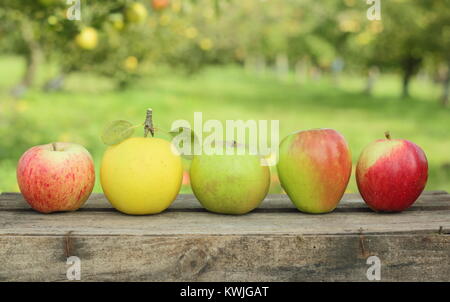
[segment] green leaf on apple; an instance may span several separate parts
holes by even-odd
[[[180,128],[175,128],[168,132],[172,137],[173,139],[172,143],[179,152],[182,157],[191,160],[193,157],[194,151],[199,142],[197,137],[192,129],[185,127],[178,127]],[[188,145],[185,144],[188,143]]]
[[[112,145],[117,144],[128,138],[132,136],[134,132],[135,126],[129,122],[124,120],[117,120],[110,123],[104,128],[101,138],[104,144],[108,145]]]

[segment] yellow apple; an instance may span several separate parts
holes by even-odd
[[[125,11],[126,20],[131,23],[143,23],[147,17],[148,13],[146,8],[143,4],[138,2],[134,2],[134,3],[127,7]]]
[[[136,70],[138,66],[139,62],[137,58],[134,56],[129,56],[123,61],[123,65],[124,69],[128,71],[128,72],[132,72]]]
[[[168,141],[158,138],[134,137],[125,140],[118,144],[108,147],[102,160],[100,174],[101,184],[106,197],[117,210],[127,214],[139,215],[159,213],[168,208],[175,199],[181,187],[183,171],[181,157],[173,151],[172,144]]]
[[[122,29],[125,27],[123,14],[119,13],[114,13],[110,15],[109,16],[108,18],[113,27],[114,28],[118,31],[124,30]]]
[[[75,38],[76,44],[81,48],[86,50],[90,50],[95,49],[98,43],[98,35],[96,29],[95,29],[91,27],[85,27]]]

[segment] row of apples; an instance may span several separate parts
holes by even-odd
[[[103,157],[100,172],[101,184],[106,197],[115,209],[127,214],[139,215],[160,213],[169,207],[176,198],[180,190],[183,174],[181,156],[175,151],[171,142],[157,137],[130,137],[108,147]],[[315,129],[293,133],[280,142],[277,169],[281,185],[298,210],[308,213],[325,213],[333,211],[341,200],[350,179],[352,171],[351,151],[343,135],[332,129]],[[94,162],[88,151],[82,145],[59,142],[32,147],[22,155],[17,168],[17,176],[19,187],[25,199],[33,209],[43,213],[78,210],[85,203],[92,191],[95,180]],[[361,152],[356,168],[356,178],[359,190],[364,200],[371,209],[378,212],[396,212],[405,210],[413,204],[425,188],[428,175],[428,163],[422,148],[407,140],[393,139],[386,132],[386,138],[374,141]],[[270,170],[261,156],[249,153],[245,146],[232,142],[228,147],[234,150],[231,154],[200,154],[193,157],[189,173],[192,190],[203,207],[212,212],[226,214],[245,214],[258,207],[266,197],[270,184]]]

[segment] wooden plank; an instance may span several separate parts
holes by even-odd
[[[444,191],[428,191],[423,193],[415,203],[413,207],[409,209],[410,211],[419,210],[426,210],[430,208],[436,207],[445,209],[450,207],[450,195]],[[0,211],[4,210],[23,209],[31,209],[20,193],[2,193],[0,196]],[[258,209],[287,209],[296,210],[286,194],[269,194]],[[193,194],[180,194],[168,210],[195,209],[203,209]],[[341,209],[360,209],[366,211],[370,211],[359,194],[345,194],[342,200],[338,206],[337,211]],[[103,194],[93,193],[82,209],[111,209],[112,207]]]
[[[174,205],[167,211],[158,215],[142,216],[131,216],[122,214],[112,209],[102,194],[94,194],[84,208],[74,212],[45,215],[31,210],[19,194],[0,194],[0,281],[66,281],[66,256],[78,256],[82,260],[82,281],[366,281],[367,257],[374,254],[381,259],[381,281],[450,281],[450,196],[445,192],[425,192],[410,210],[395,214],[378,214],[370,211],[357,194],[347,194],[335,212],[324,215],[311,215],[298,212],[285,195],[269,195],[260,209],[244,216],[218,215],[204,211],[192,195],[180,195]]]
[[[254,211],[244,216],[222,215],[210,213],[203,210],[195,211],[167,211],[161,214],[145,216],[129,216],[110,209],[106,211],[97,211],[81,210],[74,212],[45,215],[29,210],[0,211],[0,235],[63,235],[69,232],[79,235],[172,235],[203,234],[207,235],[262,234],[268,235],[283,234],[303,235],[308,234],[359,234],[360,230],[366,233],[437,233],[441,227],[445,233],[450,229],[450,210],[428,211],[409,211],[393,214],[380,214],[372,212],[335,212],[322,215],[305,214],[297,211],[286,212],[270,211]]]
[[[450,195],[432,192],[423,194],[419,201],[410,210],[395,214],[380,214],[372,212],[357,195],[346,195],[344,200],[334,212],[324,215],[312,215],[298,212],[285,195],[270,195],[261,207],[243,217],[237,216],[220,215],[206,212],[192,195],[181,195],[170,209],[158,215],[142,216],[128,216],[113,210],[102,194],[93,195],[87,206],[75,212],[44,215],[31,210],[27,204],[23,207],[24,200],[17,194],[2,195],[2,203],[5,207],[0,211],[0,235],[63,235],[69,232],[88,235],[148,235],[215,234],[223,235],[244,234],[358,234],[361,230],[366,233],[436,233],[441,228],[443,233],[450,231]],[[13,207],[17,203],[20,207]]]
[[[214,236],[210,235],[202,236],[195,235],[185,236],[83,236],[75,235],[70,237],[71,247],[69,255],[78,256],[81,260],[81,281],[284,281],[367,281],[366,274],[368,267],[366,260],[369,255],[377,255],[381,261],[381,281],[450,281],[450,236],[423,234],[414,236],[404,235],[376,236],[338,235],[317,236],[271,235],[262,236],[254,235],[243,236],[235,235]],[[63,236],[9,236],[1,235],[0,240],[0,281],[66,281],[67,238]]]

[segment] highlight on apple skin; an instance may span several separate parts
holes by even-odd
[[[36,146],[31,148],[24,153],[20,159],[17,168],[17,177],[19,188],[25,199],[34,210],[44,213],[48,213],[62,211],[73,211],[78,209],[83,205],[90,195],[94,186],[95,180],[95,172],[93,160],[90,154],[83,146],[72,143],[64,143],[58,142],[49,144]]]
[[[314,130],[300,131],[292,134],[284,138],[280,144],[280,156],[277,168],[281,184],[287,194],[298,210],[308,213],[325,213],[333,211],[340,201],[347,187],[351,174],[352,168],[351,153],[345,138],[339,133],[332,129],[312,129]]]
[[[356,174],[357,185],[362,196],[367,205],[373,210],[379,212],[400,212],[410,207],[417,199],[425,188],[428,176],[428,164],[426,156],[423,150],[417,145],[407,140],[399,139],[391,139],[389,133],[386,133],[386,139],[381,139],[371,143],[364,149],[357,163]]]

